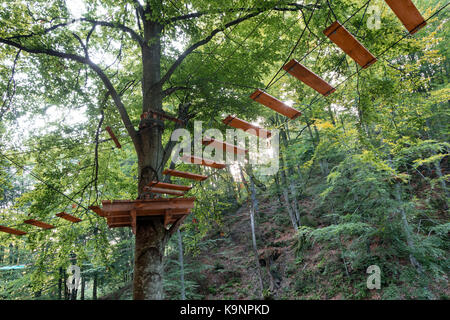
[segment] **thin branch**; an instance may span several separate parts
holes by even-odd
[[[226,9],[220,9],[208,11],[203,11],[192,13],[171,18],[165,21],[165,23],[171,23],[183,20],[186,20],[200,17],[205,15],[222,14],[230,13],[245,12],[257,12],[266,11],[266,8],[228,8]],[[308,10],[314,9],[314,6],[294,3],[291,3],[287,6],[292,6],[291,8],[287,7],[284,8],[280,7],[275,7],[270,10],[276,11],[297,11],[300,9],[310,9]],[[315,7],[320,9],[320,6]]]

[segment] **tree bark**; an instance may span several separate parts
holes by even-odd
[[[164,250],[167,238],[167,233],[162,218],[141,218],[136,227],[135,260],[133,287],[133,298],[136,300],[159,300],[163,299],[163,264]]]
[[[97,287],[98,277],[96,273],[94,276],[93,283],[92,300],[97,300]]]

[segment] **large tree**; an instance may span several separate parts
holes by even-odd
[[[175,143],[169,140],[170,132],[164,130],[166,125],[173,129],[183,126],[189,126],[192,119],[219,119],[226,112],[237,112],[244,117],[251,114],[252,109],[241,107],[252,88],[260,86],[264,75],[276,69],[292,47],[310,15],[318,6],[319,1],[237,1],[174,1],[138,0],[104,1],[87,0],[83,2],[85,9],[81,16],[74,16],[68,8],[66,0],[48,1],[25,1],[3,2],[0,17],[0,42],[5,66],[13,66],[10,75],[4,77],[4,100],[0,115],[5,118],[16,115],[21,101],[39,109],[37,99],[62,106],[72,104],[82,97],[95,103],[96,107],[89,112],[89,118],[99,121],[96,136],[96,142],[104,117],[108,117],[118,131],[120,124],[132,141],[137,157],[138,199],[147,199],[153,197],[144,187],[152,180],[162,180],[162,170],[167,163]],[[139,222],[136,234],[134,282],[134,299],[163,299],[162,280],[162,263],[165,245],[170,235],[159,218]],[[184,124],[169,125],[159,120],[142,118],[139,123],[135,122],[145,111],[173,112]],[[320,31],[329,15],[329,11],[317,10],[315,23]],[[110,98],[113,102],[115,113],[106,107]],[[27,73],[26,79],[14,75],[20,72]],[[22,71],[15,67],[21,64]]]

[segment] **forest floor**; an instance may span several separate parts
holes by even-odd
[[[346,272],[338,252],[332,249],[324,249],[323,245],[315,244],[302,254],[301,260],[296,253],[298,246],[297,236],[284,211],[284,206],[275,199],[260,199],[256,228],[258,249],[258,258],[256,258],[252,246],[249,209],[248,205],[244,205],[234,213],[225,214],[223,229],[210,233],[209,237],[215,244],[205,248],[198,256],[202,265],[208,266],[195,280],[200,285],[199,293],[207,299],[258,299],[262,296],[266,299],[344,299],[344,291],[347,296],[357,293],[358,289],[349,287],[344,279]],[[308,199],[298,202],[304,212],[312,211],[312,202]],[[264,289],[261,293],[258,277],[258,264],[263,278]],[[371,300],[381,297],[374,291],[370,296]],[[307,216],[306,220],[314,224],[313,216]],[[330,276],[322,276],[325,272]],[[345,282],[346,288],[341,288]]]

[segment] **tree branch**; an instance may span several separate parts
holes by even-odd
[[[174,86],[176,87],[171,87],[167,89],[163,90],[162,94],[163,98],[163,99],[170,95],[179,90],[188,90],[189,88],[190,87],[182,86]]]
[[[146,45],[142,37],[132,29],[120,23],[95,20],[87,18],[82,18],[78,19],[73,19],[67,22],[60,23],[45,29],[42,32],[38,33],[31,32],[31,33],[24,35],[15,35],[4,39],[9,40],[14,40],[24,38],[28,38],[32,37],[46,34],[56,29],[67,26],[73,24],[77,22],[87,22],[94,25],[98,25],[106,27],[115,28],[127,33],[131,36],[131,38],[138,42],[141,47]]]
[[[188,55],[198,48],[210,42],[215,35],[231,27],[260,14],[265,11],[257,11],[244,16],[240,18],[234,20],[226,24],[222,27],[213,30],[210,35],[202,40],[197,42],[192,45],[181,54],[168,70],[157,85],[161,86],[167,81],[168,81],[177,68],[183,61]]]
[[[226,9],[220,9],[209,11],[203,11],[192,13],[171,18],[165,21],[165,23],[171,23],[183,20],[186,20],[200,17],[205,15],[220,14],[230,13],[249,12],[260,12],[268,10],[264,8],[228,8]],[[312,5],[306,5],[294,3],[285,4],[292,7],[287,7],[283,8],[281,7],[277,7],[271,8],[271,10],[278,11],[297,11],[301,9],[312,9],[316,6]],[[320,9],[320,6],[315,7]]]
[[[40,48],[30,48],[23,45],[15,42],[8,39],[0,38],[0,43],[15,47],[23,51],[34,54],[43,54],[69,60],[75,61],[86,65],[90,67],[100,78],[106,87],[114,102],[118,110],[124,124],[133,142],[137,141],[137,133],[133,126],[131,122],[128,114],[125,107],[122,102],[116,90],[110,80],[100,67],[94,63],[88,58],[84,57],[74,54],[57,51],[52,49]]]

